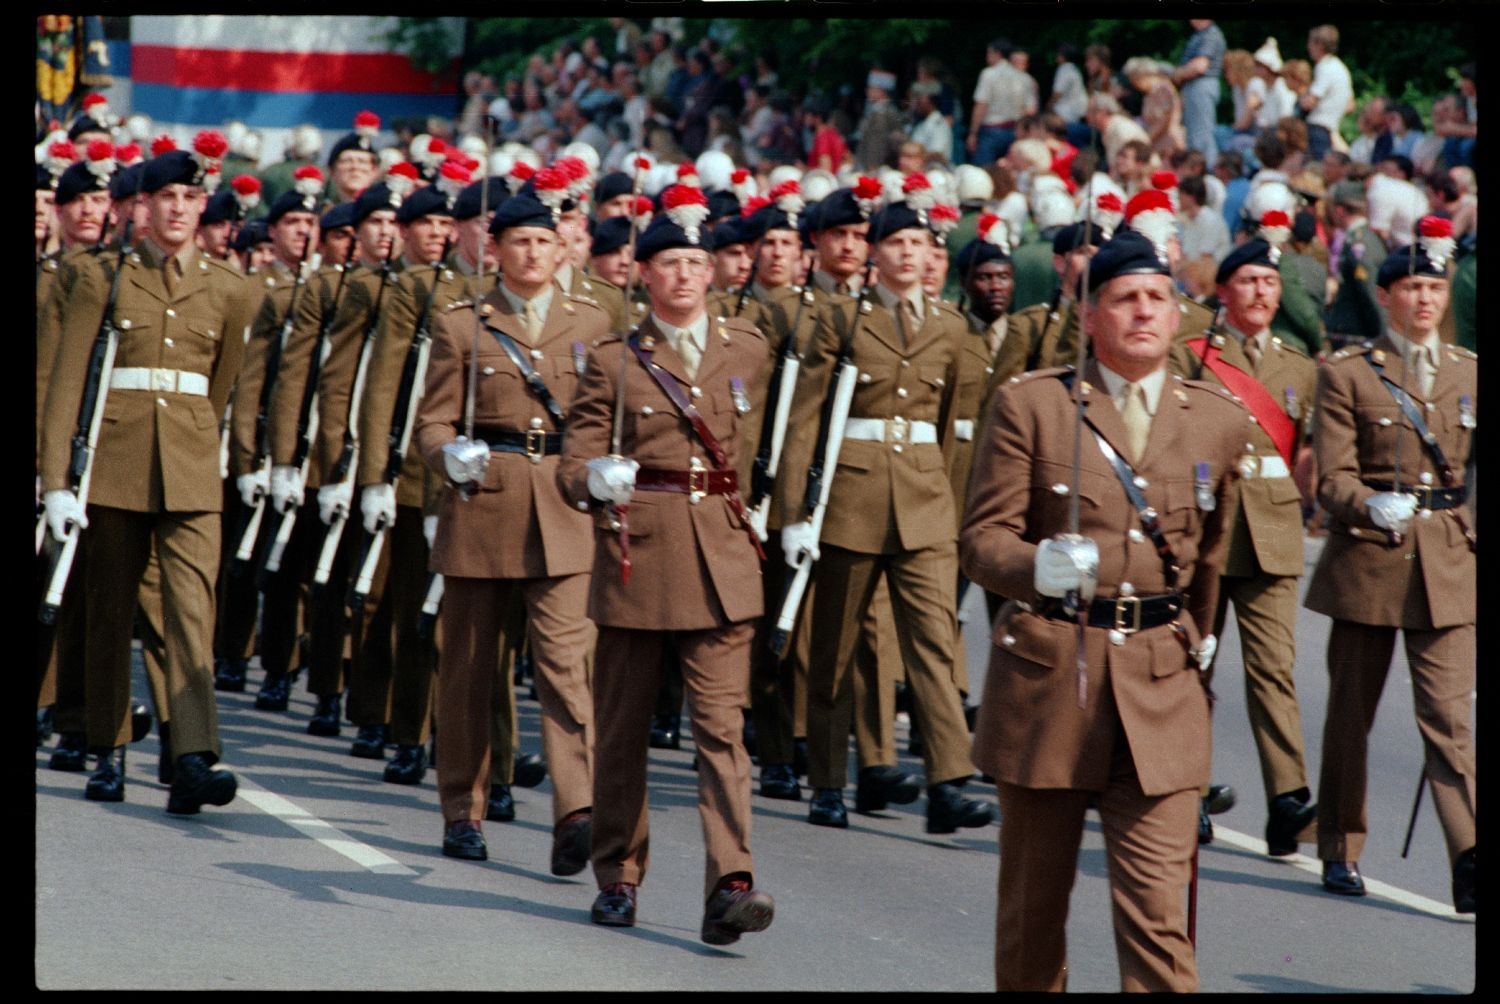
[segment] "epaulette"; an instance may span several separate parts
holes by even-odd
[[[1204,380],[1198,380],[1180,377],[1174,374],[1173,381],[1181,387],[1184,391],[1189,389],[1199,391],[1230,403],[1249,414],[1248,409],[1240,398],[1221,384]]]
[[[564,291],[564,296],[569,299],[585,303],[603,309],[597,300],[589,296],[583,294]]]
[[[445,313],[453,311],[460,308],[473,307],[473,300],[470,298],[464,298],[452,302],[442,308]]]
[[[1337,363],[1366,353],[1372,349],[1374,343],[1368,341],[1359,343],[1350,344],[1326,357],[1325,364]]]
[[[206,271],[218,270],[229,276],[237,279],[243,277],[243,273],[225,261],[205,255],[199,255],[199,270]]]
[[[587,307],[598,311],[608,316],[608,312],[596,299],[576,294],[564,293],[564,310],[570,313],[572,312],[571,304],[576,302],[582,304]]]
[[[1075,370],[1073,366],[1044,368],[1024,372],[1011,377],[1006,381],[1007,385],[1017,385],[1041,378],[1059,378],[1073,374]]]
[[[1471,350],[1466,347],[1455,344],[1450,344],[1444,347],[1450,354],[1461,358],[1477,362],[1477,353]]]
[[[1310,357],[1306,351],[1299,346],[1285,341],[1278,336],[1272,336],[1270,341],[1274,349],[1289,352],[1293,354],[1310,360]]]
[[[757,325],[745,318],[720,316],[711,317],[711,328],[721,336],[727,339],[729,330],[744,334],[752,335],[762,340],[766,338]]]

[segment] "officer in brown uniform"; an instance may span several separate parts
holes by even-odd
[[[1401,630],[1411,671],[1416,715],[1425,750],[1425,771],[1452,863],[1454,906],[1460,912],[1475,912],[1476,774],[1472,725],[1475,681],[1476,559],[1462,466],[1471,453],[1477,413],[1477,356],[1463,348],[1440,345],[1437,327],[1447,306],[1452,239],[1444,234],[1447,221],[1423,218],[1418,246],[1398,249],[1383,261],[1376,281],[1388,326],[1382,339],[1346,347],[1331,356],[1319,372],[1315,435],[1319,502],[1331,516],[1330,533],[1309,585],[1305,606],[1334,618],[1328,649],[1330,684],[1319,786],[1318,841],[1325,889],[1352,896],[1365,893],[1357,862],[1365,839],[1368,736],[1386,677],[1397,631]]]
[[[809,782],[815,789],[808,820],[817,825],[847,827],[843,798],[854,667],[861,622],[882,577],[888,584],[901,656],[916,699],[914,711],[926,743],[927,831],[938,834],[987,824],[994,818],[990,806],[964,797],[959,790],[972,773],[966,760],[967,730],[953,674],[957,569],[955,502],[945,473],[952,440],[952,408],[964,322],[957,312],[922,294],[920,281],[930,240],[924,212],[903,202],[884,207],[870,221],[869,236],[881,282],[856,302],[836,303],[826,311],[804,356],[792,405],[789,436],[776,489],[787,521],[781,543],[790,566],[804,550],[817,560],[819,549],[804,503],[822,406],[840,358],[847,352],[860,372],[840,453],[823,524],[812,615],[808,689]],[[887,763],[860,770],[860,809],[885,807],[871,800],[912,801],[911,779],[895,768],[893,755]]]
[[[664,194],[665,210],[639,238],[637,253],[653,311],[626,342],[607,338],[591,351],[570,412],[558,482],[570,503],[594,514],[595,544],[588,613],[599,629],[593,685],[597,761],[610,767],[594,774],[592,862],[600,892],[591,911],[595,924],[633,926],[637,891],[649,865],[646,787],[647,726],[658,686],[663,640],[673,638],[680,660],[698,757],[699,810],[706,842],[704,941],[721,946],[770,925],[775,907],[770,896],[754,887],[750,847],[749,758],[743,746],[741,705],[749,685],[751,639],[762,608],[756,540],[737,491],[750,466],[738,447],[743,415],[764,405],[765,340],[751,325],[711,316],[704,310],[712,263],[699,228],[707,208],[701,192],[676,185]],[[618,407],[622,433],[617,452],[610,444]]]
[[[492,222],[504,281],[477,305],[465,300],[440,314],[418,431],[421,454],[452,483],[443,490],[431,567],[445,576],[437,713],[443,753],[438,772],[445,830],[443,850],[449,856],[482,861],[488,852],[480,830],[490,778],[492,689],[511,682],[496,677],[501,622],[515,592],[522,595],[542,708],[542,740],[554,784],[552,874],[576,875],[590,862],[593,709],[586,662],[595,631],[587,616],[590,518],[563,498],[556,481],[565,418],[588,348],[609,333],[609,315],[593,301],[564,294],[551,281],[560,255],[553,212],[527,193],[503,203]],[[465,438],[465,406],[471,359],[477,355],[473,442]]]
[[[236,792],[233,774],[211,768],[220,753],[213,693],[211,640],[222,496],[218,465],[218,423],[239,369],[250,310],[237,272],[198,253],[191,242],[205,197],[202,183],[212,158],[195,150],[167,152],[145,165],[142,189],[149,194],[151,234],[124,263],[112,319],[121,333],[94,468],[88,517],[68,486],[69,443],[83,388],[87,358],[109,302],[110,276],[96,263],[85,263],[63,316],[62,336],[44,414],[42,471],[49,528],[60,537],[69,521],[94,528],[85,567],[87,705],[89,743],[103,752],[86,794],[100,800],[121,800],[124,795],[124,743],[129,733],[130,634],[138,600],[135,589],[155,542],[162,568],[166,666],[176,762],[167,811],[196,814],[202,804],[227,805]]]
[[[1208,693],[1195,664],[1206,666],[1222,553],[1225,502],[1250,419],[1221,388],[1168,376],[1166,359],[1179,316],[1166,259],[1144,237],[1126,230],[1101,246],[1090,267],[1088,323],[1093,358],[1082,371],[1043,370],[1012,379],[995,394],[973,472],[971,502],[961,537],[963,570],[977,584],[1012,601],[998,619],[973,748],[973,762],[996,779],[1002,809],[995,970],[998,990],[1064,990],[1067,973],[1065,927],[1086,808],[1097,798],[1108,862],[1122,990],[1191,991],[1197,988],[1196,964],[1185,915],[1200,785],[1207,781],[1211,748]],[[1085,403],[1080,465],[1075,469],[1075,392]],[[1070,500],[1079,497],[1077,534],[1070,537]]]
[[[1229,604],[1233,603],[1241,640],[1247,706],[1269,807],[1265,833],[1270,856],[1295,854],[1299,835],[1316,816],[1306,781],[1301,723],[1294,678],[1297,581],[1303,567],[1300,496],[1290,474],[1308,447],[1317,367],[1303,352],[1271,334],[1269,325],[1280,303],[1279,249],[1260,236],[1236,247],[1219,265],[1215,291],[1226,321],[1210,335],[1175,343],[1168,364],[1176,375],[1227,387],[1256,418],[1238,462],[1240,478],[1232,485],[1224,518],[1229,534],[1213,634],[1221,636]],[[1200,815],[1199,828],[1208,825],[1206,815]]]

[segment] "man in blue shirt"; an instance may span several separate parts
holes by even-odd
[[[1213,167],[1217,156],[1214,129],[1226,43],[1223,34],[1211,19],[1193,19],[1188,21],[1194,30],[1182,54],[1182,61],[1171,78],[1181,91],[1183,123],[1187,134],[1188,146],[1204,154],[1209,169]]]
[[[1218,157],[1212,173],[1224,183],[1225,195],[1222,206],[1222,212],[1231,233],[1235,233],[1239,225],[1241,209],[1250,187],[1249,179],[1244,175],[1242,155],[1235,151],[1226,151]]]

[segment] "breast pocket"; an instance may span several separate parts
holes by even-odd
[[[1388,403],[1361,405],[1355,409],[1359,455],[1381,458],[1393,455],[1397,436],[1403,422],[1399,408],[1393,400]]]

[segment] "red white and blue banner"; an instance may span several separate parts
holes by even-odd
[[[356,113],[367,108],[378,114],[386,131],[397,118],[454,117],[460,110],[458,67],[462,44],[463,18],[443,18],[452,42],[450,67],[438,75],[421,70],[386,40],[395,18],[348,16],[135,16],[130,18],[129,103],[124,112],[148,115],[153,121],[153,131],[188,137],[201,128],[219,128],[236,119],[269,139],[305,122],[328,133],[326,147],[351,128]],[[269,143],[266,152],[273,155],[279,144]]]

